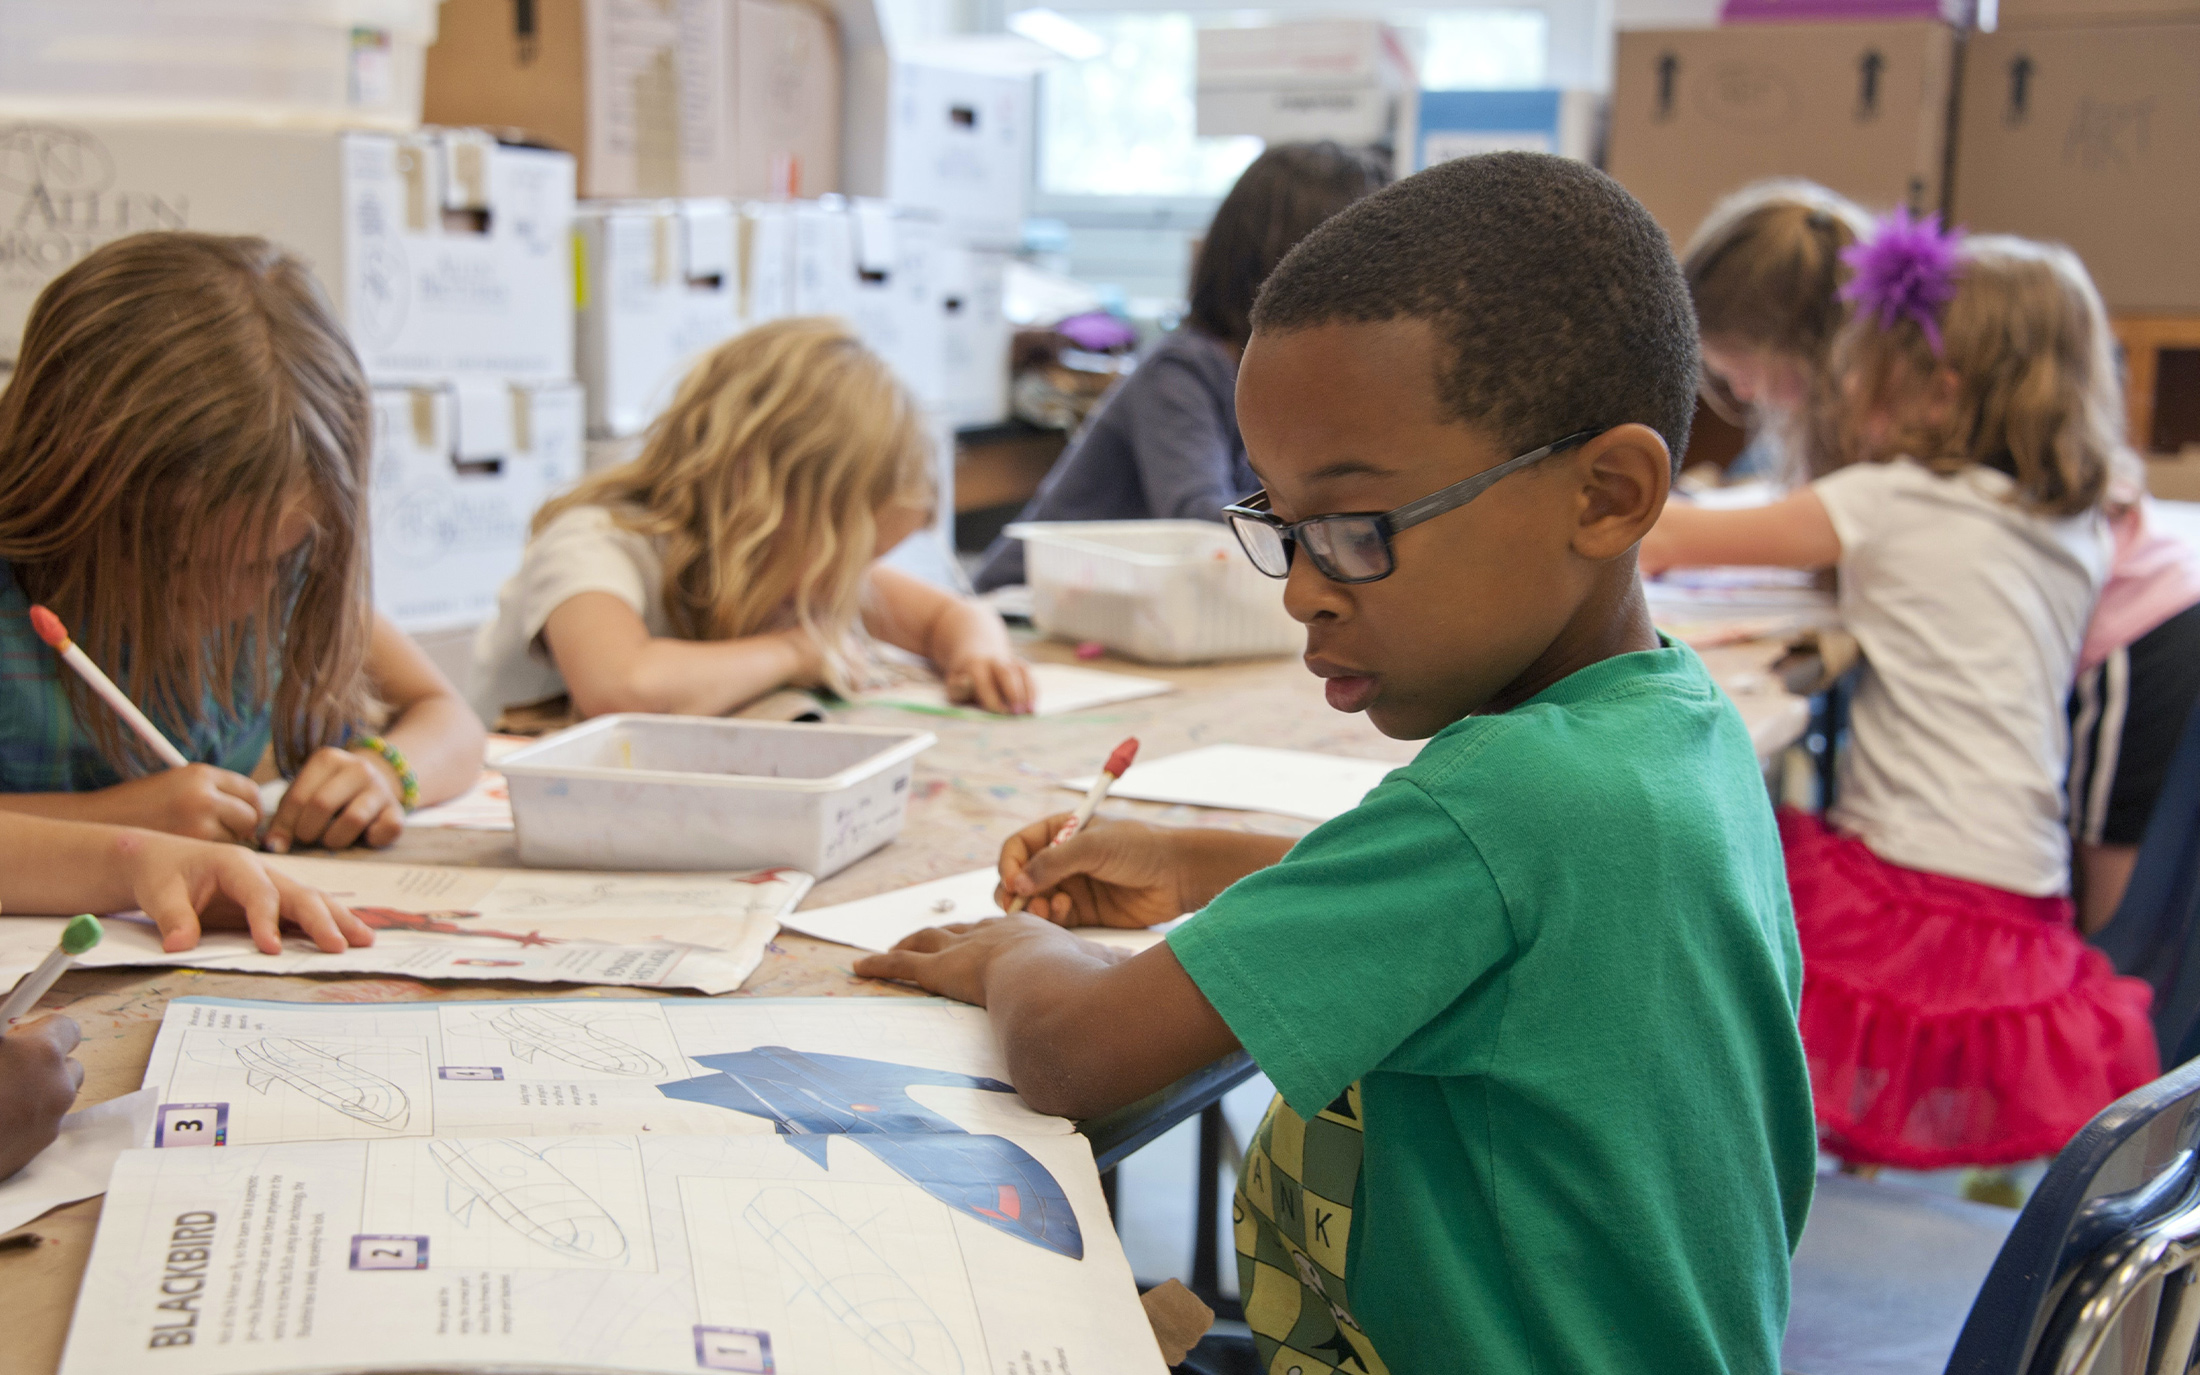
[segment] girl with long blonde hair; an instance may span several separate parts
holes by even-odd
[[[597,474],[540,510],[522,567],[502,590],[498,615],[477,638],[476,702],[485,716],[520,715],[536,720],[632,711],[711,715],[733,712],[784,686],[857,689],[866,677],[865,634],[921,656],[938,668],[953,698],[996,712],[1030,711],[1033,688],[997,614],[878,562],[928,520],[933,498],[930,445],[917,407],[881,361],[836,320],[800,317],[766,324],[727,341],[696,363],[632,461]]]
[[[2120,400],[2105,311],[2083,267],[2067,249],[2007,237],[1963,237],[1898,214],[1850,254],[1852,317],[1834,344],[1847,402],[1840,431],[1850,464],[1771,506],[1741,512],[1669,507],[1641,549],[1644,570],[1705,563],[1839,567],[1839,614],[1864,651],[1836,799],[1823,817],[1784,810],[1780,824],[1805,968],[1801,1023],[1824,1147],[1849,1162],[1923,1168],[2005,1165],[2054,1153],[2102,1107],[2158,1072],[2146,984],[2119,976],[2075,931],[2063,786],[2070,745],[2063,704],[2110,554],[2100,503],[2122,448]]]
[[[52,281],[32,308],[14,374],[0,400],[0,809],[251,844],[264,824],[253,774],[265,753],[292,784],[266,826],[266,846],[391,844],[409,807],[461,792],[479,775],[483,727],[419,648],[370,608],[366,532],[369,388],[347,340],[303,264],[262,239],[175,232],[133,236],[99,247]],[[42,602],[193,762],[167,770],[33,633],[27,611]]]

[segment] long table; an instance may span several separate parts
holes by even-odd
[[[805,906],[837,903],[992,864],[1009,830],[1075,801],[1056,781],[1089,774],[1123,736],[1137,734],[1149,759],[1224,741],[1318,751],[1400,763],[1410,760],[1419,745],[1385,738],[1363,717],[1329,710],[1316,680],[1289,659],[1175,669],[1099,663],[1176,683],[1171,694],[1067,716],[1017,719],[922,715],[891,707],[857,706],[839,714],[851,722],[929,728],[940,743],[917,760],[906,826],[898,841],[816,885]],[[172,997],[209,996],[345,1003],[543,996],[541,984],[484,981],[431,984],[403,977],[272,977],[168,967],[68,973],[41,1005],[74,1016],[85,1035],[76,1057],[87,1067],[79,1107],[108,1100],[139,1087],[165,1007]],[[50,1375],[56,1368],[99,1214],[99,1199],[58,1208],[30,1225],[42,1244],[0,1254],[0,1375]],[[1773,640],[1704,650],[1704,659],[1740,709],[1761,758],[1768,762],[1801,736],[1809,719],[1806,702],[1785,692],[1765,670],[1782,646]],[[737,996],[908,997],[907,988],[854,977],[849,967],[861,952],[783,931]],[[1103,1168],[1207,1107],[1253,1070],[1239,1055],[1086,1128]],[[379,857],[406,863],[517,866],[511,834],[415,829]],[[1297,836],[1312,824],[1276,816],[1117,800],[1109,811],[1166,822]],[[559,996],[695,996],[632,988],[559,989]],[[1067,646],[1031,641],[1020,646],[1033,659],[1069,662]]]

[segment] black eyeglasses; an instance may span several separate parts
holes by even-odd
[[[1599,432],[1586,429],[1509,460],[1387,513],[1351,513],[1320,516],[1297,522],[1284,522],[1268,510],[1265,490],[1224,508],[1223,513],[1251,562],[1262,573],[1276,579],[1287,578],[1296,548],[1303,543],[1319,572],[1338,583],[1368,583],[1389,576],[1396,567],[1391,541],[1398,532],[1468,504],[1502,478],[1563,450],[1584,443]]]

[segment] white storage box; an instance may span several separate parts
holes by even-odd
[[[8,0],[0,5],[0,119],[70,119],[93,117],[332,128],[357,126],[408,132],[420,125],[425,51],[437,32],[437,0],[197,0]]]
[[[937,741],[925,731],[663,715],[614,714],[560,732],[504,758],[499,766],[508,783],[522,863],[570,868],[715,870],[788,865],[823,879],[896,838],[904,823],[914,757]]]
[[[306,260],[327,291],[372,381],[431,384],[461,374],[532,381],[568,381],[573,374],[573,159],[562,153],[500,146],[478,130],[438,130],[411,136],[145,124],[0,124],[0,360],[13,359],[31,306],[48,281],[109,240],[148,230],[180,229],[265,236]]]
[[[582,203],[575,236],[582,259],[577,356],[588,399],[588,432],[594,438],[638,435],[666,407],[695,358],[740,330],[739,208],[729,200]]]
[[[1024,540],[1034,622],[1043,633],[1070,640],[1093,641],[1140,660],[1168,664],[1295,653],[1303,649],[1306,631],[1283,608],[1283,582],[1263,576],[1248,560],[1227,527],[1193,520],[1016,523],[1006,533]]]
[[[1395,137],[1407,114],[1404,107],[1416,85],[1413,65],[1394,29],[1373,19],[1330,19],[1251,27],[1203,28],[1197,31],[1196,132],[1200,137],[1257,135],[1271,143],[1330,139],[1349,144],[1378,142]]]
[[[570,382],[521,387],[491,381],[416,388],[377,388],[374,393],[374,444],[371,483],[371,525],[375,604],[404,630],[419,633],[473,625],[495,615],[500,586],[520,565],[533,515],[545,499],[582,475],[582,395]]]

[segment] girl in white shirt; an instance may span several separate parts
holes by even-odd
[[[837,320],[807,318],[772,322],[727,341],[695,364],[635,460],[592,476],[539,511],[522,565],[501,591],[498,615],[476,638],[476,701],[487,720],[519,708],[536,721],[626,711],[713,715],[734,711],[782,687],[858,688],[865,676],[862,632],[921,656],[940,670],[952,698],[998,712],[1029,712],[1033,685],[995,612],[876,562],[927,522],[933,501],[932,449],[917,407],[880,360]]]
[[[2054,1153],[2103,1106],[2158,1073],[2146,984],[2118,976],[2074,931],[2062,789],[2070,745],[2063,704],[2110,552],[2098,506],[2123,437],[2106,314],[2082,266],[2068,250],[2000,236],[1962,239],[1899,214],[1853,252],[1855,316],[1836,345],[1844,384],[1842,435],[1857,461],[1770,506],[1743,512],[1670,507],[1643,548],[1644,571],[1711,563],[1839,568],[1839,613],[1864,650],[1836,803],[1823,818],[1784,811],[1781,825],[1805,966],[1802,1028],[1825,1148],[1851,1162],[1920,1168],[2005,1164]]]

